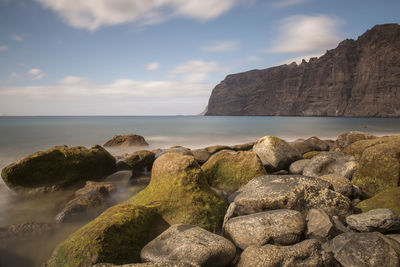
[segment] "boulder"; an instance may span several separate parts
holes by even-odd
[[[290,142],[287,143],[293,148],[297,150],[301,155],[311,151],[315,151],[320,150],[320,148],[310,143],[306,143],[304,139],[297,139],[297,140]]]
[[[205,150],[212,154],[216,153],[222,150],[232,150],[231,147],[223,145],[213,145],[215,146],[210,146],[203,149]]]
[[[315,147],[319,149],[313,149],[316,150],[325,151],[329,151],[330,147],[330,146],[326,141],[322,140],[315,136],[309,138],[304,141],[305,143]]]
[[[334,188],[334,192],[335,191],[349,198],[352,198],[353,194],[353,186],[349,180],[348,178],[344,177],[334,174],[327,174],[329,175],[324,175],[319,177],[319,178],[328,182],[332,184]]]
[[[116,171],[115,158],[103,148],[99,146],[95,146],[90,149],[83,147],[74,147],[61,146],[55,147],[48,150],[36,153],[26,157],[15,163],[3,168],[1,175],[6,185],[10,188],[17,191],[33,191],[39,188],[62,188],[79,182],[83,182],[87,180],[96,180],[112,173]]]
[[[310,162],[303,170],[303,175],[317,177],[322,176],[328,174],[334,174],[345,177],[351,179],[358,165],[357,161],[354,157],[346,155],[340,152],[322,152],[312,158]]]
[[[400,258],[399,256],[400,250],[400,244],[393,240],[384,236],[383,234],[377,232],[369,233],[363,233],[349,232],[337,236],[323,246],[327,252],[333,253],[335,260],[339,262],[344,267],[356,266],[387,267],[398,267]]]
[[[135,263],[140,262],[140,251],[151,239],[160,232],[155,232],[160,226],[162,230],[167,228],[161,218],[153,207],[144,207],[127,204],[119,204],[108,209],[98,217],[72,234],[63,242],[57,246],[48,262],[46,266],[49,267],[69,266],[67,267],[90,266],[97,263],[104,262],[118,264]]]
[[[223,267],[230,263],[235,258],[236,252],[235,246],[228,240],[218,235],[209,232],[199,227],[181,224],[177,224],[172,226],[167,230],[146,245],[141,252],[141,257],[144,262],[176,261],[186,263],[193,263],[205,267]]]
[[[350,131],[339,135],[331,148],[331,151],[340,151],[347,147],[348,146],[358,141],[363,140],[375,139],[377,137],[370,134],[362,132],[354,131]]]
[[[127,147],[134,146],[138,147],[143,146],[148,146],[148,144],[143,136],[138,135],[134,134],[128,134],[124,135],[117,135],[115,136],[104,144],[104,147]]]
[[[385,235],[385,236],[390,238],[396,241],[400,244],[400,234],[387,234],[389,235]]]
[[[310,161],[309,159],[302,159],[304,160],[299,160],[292,163],[289,168],[289,172],[292,174],[297,174],[301,175],[303,172],[304,167],[308,165]]]
[[[156,159],[167,153],[177,153],[182,155],[193,156],[193,155],[192,151],[188,148],[180,146],[175,146],[168,148],[157,154],[156,155],[155,157]]]
[[[376,145],[389,143],[393,146],[399,146],[400,144],[400,135],[395,135],[391,136],[383,137],[366,140],[364,140],[358,141],[350,145],[344,149],[343,148],[343,153],[354,156],[358,159],[360,159],[362,155],[365,150]]]
[[[91,266],[93,267],[200,267],[199,265],[192,263],[184,263],[180,262],[170,261],[166,262],[165,261],[161,262],[151,262],[143,263],[131,264],[117,265],[106,263],[102,263]]]
[[[305,227],[305,221],[302,214],[297,211],[284,209],[280,209],[243,216],[235,217],[227,221],[224,227],[224,230],[227,235],[237,246],[243,250],[252,245],[257,246],[261,246],[269,243],[277,245],[290,245],[298,242],[301,240]]]
[[[187,156],[176,153],[166,153],[155,160],[152,170],[150,184],[127,202],[137,205],[149,205],[153,203],[159,203],[158,211],[168,223],[173,224],[182,223],[196,225],[214,232],[218,230],[221,221],[227,208],[225,202],[215,194],[207,183],[204,173],[193,156]]]
[[[374,209],[383,208],[389,209],[393,211],[397,216],[400,216],[400,187],[393,187],[395,188],[388,189],[381,192],[372,197],[372,198],[361,201],[356,207],[356,209],[358,209],[362,211],[362,212],[366,212]]]
[[[320,243],[316,240],[311,239],[289,246],[266,245],[261,247],[253,246],[247,247],[240,256],[240,260],[237,266],[240,267],[266,267],[285,266],[289,267],[304,266],[311,267],[330,266],[331,259],[329,254],[325,253],[321,248]]]
[[[252,149],[255,143],[256,142],[251,142],[249,143],[236,145],[230,146],[231,149],[235,151],[248,151]]]
[[[302,155],[303,159],[312,159],[313,157],[318,155],[324,151],[311,151],[306,153],[305,153]]]
[[[261,176],[267,174],[262,163],[258,157],[254,152],[242,151],[237,152],[233,151],[223,150],[215,154],[201,167],[205,174],[207,180],[210,186],[215,187],[219,189],[235,191],[255,177]]]
[[[67,203],[63,209],[56,216],[56,221],[59,223],[76,219],[83,215],[87,216],[94,217],[100,213],[105,210],[108,205],[108,199],[109,193],[115,190],[115,186],[110,183],[101,182],[97,182],[87,181],[85,187],[76,191],[75,193],[75,197]]]
[[[367,212],[359,214],[354,214],[346,217],[346,221],[349,227],[358,231],[363,232],[371,232],[375,231],[382,232],[387,232],[400,229],[400,220],[398,216],[393,213],[390,209],[374,209]]]
[[[307,224],[307,231],[306,236],[309,238],[314,238],[320,240],[325,241],[332,238],[337,235],[349,230],[339,221],[332,218],[328,215],[321,209],[310,209],[308,213],[306,218]]]
[[[206,150],[202,149],[197,149],[192,151],[193,155],[198,163],[200,165],[204,164],[211,156],[212,154]]]
[[[272,172],[288,168],[292,162],[301,159],[300,153],[289,145],[288,143],[281,139],[273,136],[265,136],[258,140],[253,147],[253,151],[257,154],[266,168],[267,172]]]
[[[146,150],[141,150],[129,155],[128,156],[124,158],[123,162],[127,165],[128,165],[130,169],[140,172],[144,170],[150,170],[152,167],[153,163],[155,159],[155,155],[153,152]]]

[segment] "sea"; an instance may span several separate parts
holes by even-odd
[[[362,131],[380,136],[400,134],[400,118],[357,118],[311,117],[215,116],[47,116],[31,117],[1,116],[0,121],[0,169],[34,152],[45,150],[53,146],[61,145],[90,147],[96,144],[102,145],[115,135],[132,133],[144,136],[149,145],[148,149],[166,148],[178,145],[194,149],[214,145],[231,145],[252,142],[266,135],[273,135],[289,141],[316,136],[322,139],[334,139],[342,133],[349,131]],[[72,192],[64,192],[32,197],[24,197],[17,195],[8,189],[0,178],[0,228],[12,224],[30,222],[43,222],[52,223],[61,203],[65,202]],[[82,220],[58,226],[56,233],[48,236],[44,235],[38,240],[10,245],[6,251],[2,251],[0,245],[0,266],[41,266],[50,255],[55,246],[74,231],[93,218],[82,218]],[[109,176],[106,180],[114,183],[118,189],[113,201],[117,203],[122,202],[135,194],[146,186],[146,184],[131,184],[129,172],[122,172]],[[143,148],[125,148],[123,149],[109,149],[109,152],[116,156]]]

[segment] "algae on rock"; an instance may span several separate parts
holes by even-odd
[[[371,198],[363,201],[359,203],[356,207],[356,208],[361,210],[362,212],[366,212],[375,209],[382,208],[386,208],[392,210],[396,215],[400,217],[400,187],[395,187],[382,191]]]

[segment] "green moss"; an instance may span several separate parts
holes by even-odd
[[[156,159],[153,165],[150,184],[143,190],[129,200],[128,203],[136,205],[140,205],[159,204],[158,211],[169,224],[174,224],[179,223],[195,225],[202,227],[210,231],[216,232],[219,228],[220,222],[224,215],[227,207],[225,203],[213,192],[207,183],[203,172],[194,157],[183,155],[176,153],[167,153]]]
[[[226,151],[221,151],[210,158],[202,167],[208,182],[211,186],[221,189],[228,190],[236,190],[247,183],[254,178],[266,174],[266,172],[261,161],[254,152],[242,151],[238,152]]]
[[[377,144],[364,150],[358,168],[353,177],[352,183],[361,188],[367,195],[372,196],[381,191],[390,188],[398,186],[400,179],[400,145],[392,142],[384,143]]]
[[[394,145],[399,144],[400,144],[400,135],[393,135],[395,136],[391,136],[378,138],[366,140],[363,140],[355,142],[343,149],[343,153],[354,156],[358,159],[360,159],[363,153],[366,149],[376,145],[386,143],[390,143]]]
[[[210,146],[203,149],[209,152],[209,153],[213,154],[225,149],[231,150],[231,147],[223,145],[217,145],[213,146]]]
[[[138,151],[127,157],[124,161],[128,166],[134,170],[139,170],[139,171],[145,168],[151,169],[153,163],[155,159],[155,153],[145,150],[140,150],[142,151]]]
[[[359,203],[356,207],[356,208],[361,210],[362,212],[366,212],[373,209],[384,208],[390,209],[398,216],[400,216],[400,187],[392,187],[394,188],[387,189],[383,191],[382,191],[371,198],[363,201]]]
[[[57,246],[48,262],[48,267],[61,267],[66,266],[70,267],[81,266],[90,266],[96,263],[104,262],[120,264],[140,262],[140,252],[143,246],[151,240],[151,235],[152,227],[161,220],[154,207],[144,207],[125,204],[120,204],[107,210],[94,220],[81,228],[70,236],[67,240]]]
[[[304,153],[303,156],[304,159],[310,159],[319,154],[323,152],[324,151],[309,151],[311,152]]]
[[[70,185],[77,182],[91,179],[97,179],[115,172],[115,159],[106,150],[99,146],[95,146],[89,150],[84,147],[72,147],[62,146],[60,147],[54,147],[46,151],[36,153],[6,167],[2,171],[2,177],[6,185],[12,189],[16,190],[28,188],[47,187],[55,186],[62,187]]]

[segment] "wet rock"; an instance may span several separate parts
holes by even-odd
[[[144,170],[151,170],[153,163],[155,159],[155,155],[153,152],[145,150],[141,150],[127,156],[123,161],[127,165],[128,165],[130,169],[134,170],[136,172],[140,172]]]
[[[287,169],[291,163],[297,160],[302,159],[300,153],[289,145],[288,143],[281,139],[273,136],[265,136],[257,141],[253,147],[253,151],[257,154],[266,168],[267,171],[270,172],[277,171],[283,169]]]
[[[336,260],[344,267],[357,266],[365,266],[378,267],[385,266],[390,267],[399,266],[399,262],[400,244],[393,240],[384,236],[383,234],[377,232],[369,233],[363,233],[349,232],[337,236],[323,246],[327,252],[332,252]]]
[[[261,247],[253,246],[246,248],[240,256],[240,260],[237,266],[240,267],[266,267],[285,266],[289,267],[303,266],[312,267],[329,266],[331,262],[330,255],[326,253],[322,250],[319,242],[313,239],[309,239],[291,246],[284,246],[266,245]]]
[[[339,135],[331,148],[331,151],[340,151],[347,147],[348,146],[358,141],[363,140],[374,139],[377,137],[370,134],[362,132],[354,131],[350,131]]]
[[[362,212],[366,212],[374,209],[385,208],[392,210],[397,216],[400,216],[400,187],[393,187],[395,188],[388,189],[381,192],[377,194],[373,197],[372,198],[361,201],[356,207],[356,209],[358,209],[362,211]]]
[[[266,174],[265,170],[262,163],[258,157],[254,152],[242,151],[237,152],[224,150],[213,155],[202,167],[209,185],[219,189],[235,191],[236,190],[254,178]]]
[[[290,245],[300,241],[305,229],[305,222],[302,214],[297,211],[284,209],[280,209],[232,218],[225,223],[224,230],[227,235],[239,248],[244,249],[251,245],[260,246],[264,245],[268,243],[279,245]]]
[[[143,136],[138,135],[134,134],[128,134],[124,135],[117,135],[115,136],[104,144],[104,147],[121,147],[140,146],[148,146],[148,144]]]
[[[306,236],[309,238],[313,238],[325,241],[332,238],[337,235],[349,230],[337,220],[334,220],[321,209],[310,209],[307,215],[306,222],[307,220],[307,231]]]
[[[309,151],[311,152],[304,153],[302,157],[304,158],[302,159],[311,159],[316,156],[322,153],[324,151]]]
[[[317,177],[328,174],[334,174],[345,177],[351,179],[354,173],[357,168],[358,164],[357,160],[354,157],[345,155],[340,152],[323,152],[312,158],[310,162],[303,170],[303,175]]]
[[[40,189],[36,192],[48,191],[40,188],[53,188],[49,191],[64,187],[88,180],[95,180],[108,175],[116,171],[115,158],[103,148],[99,146],[95,146],[90,149],[83,147],[73,147],[61,146],[59,147],[54,147],[48,150],[36,153],[26,157],[21,160],[2,169],[2,177],[6,185],[10,188],[17,191],[24,192],[30,191],[36,193],[35,189]]]
[[[354,214],[346,217],[346,221],[350,228],[354,229],[361,232],[371,232],[375,231],[382,232],[386,232],[400,229],[400,220],[398,216],[394,214],[391,210],[387,209],[374,209],[367,212],[359,214]]]
[[[234,258],[236,254],[236,248],[230,241],[222,237],[195,226],[179,224],[171,226],[171,227],[149,243],[142,249],[141,254],[142,260],[148,262],[175,261],[198,264],[205,267],[209,266],[222,267],[230,263]]]
[[[313,150],[327,151],[331,148],[330,147],[328,143],[326,141],[322,140],[315,136],[314,136],[305,140],[304,142],[318,148]]]
[[[319,177],[319,178],[328,182],[332,184],[334,188],[334,191],[338,192],[347,197],[350,198],[353,196],[353,186],[349,180],[348,178],[344,177],[334,174],[327,174],[329,175],[324,175]]]
[[[289,168],[289,172],[292,174],[297,174],[301,175],[303,172],[304,167],[308,165],[310,161],[309,159],[302,159],[304,160],[299,160],[292,163]]]
[[[212,154],[206,150],[202,149],[192,150],[193,156],[194,156],[196,160],[199,164],[200,165],[204,164],[211,156]]]

